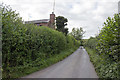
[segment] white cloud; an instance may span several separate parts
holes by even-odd
[[[69,31],[71,31],[73,27],[83,27],[83,28],[86,32],[85,34],[85,38],[89,38],[91,36],[95,36],[96,33],[97,35],[99,30],[98,26],[101,29],[104,22],[107,18],[108,16],[112,16],[111,17],[116,13],[118,12],[118,3],[116,3],[120,0],[98,0],[100,1],[96,0],[56,0],[55,11],[56,16],[63,16],[67,18],[68,20],[68,25]],[[55,0],[3,0],[4,3],[11,6],[13,9],[20,13],[20,16],[25,20],[30,20],[45,19],[49,18],[49,14],[52,12],[53,6],[53,1]]]

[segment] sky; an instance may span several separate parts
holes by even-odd
[[[72,30],[72,28],[78,28],[82,27],[83,29],[86,33],[85,33],[83,38],[86,39],[87,39],[92,36],[93,37],[99,34],[99,33],[103,26],[103,24],[106,20],[109,17],[113,17],[114,15],[114,14],[118,13],[118,1],[120,1],[120,0],[55,0],[55,8],[54,12],[56,16],[63,16],[68,19],[68,25],[66,26],[69,30],[70,33]],[[13,10],[17,10],[15,11],[20,14],[20,18],[21,16],[24,21],[32,20],[49,19],[50,16],[49,15],[53,12],[53,8],[54,0],[2,0],[3,3],[11,6]]]

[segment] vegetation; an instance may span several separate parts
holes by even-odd
[[[69,34],[72,35],[76,40],[80,40],[81,44],[82,47],[83,44],[83,39],[82,41],[83,35],[85,32],[85,30],[84,32],[82,27],[79,28],[73,28],[71,33]]]
[[[15,78],[23,76],[44,68],[57,62],[63,59],[69,55],[79,46],[79,42],[76,40],[81,40],[84,32],[81,28],[79,29],[73,29],[71,35],[67,35],[67,31],[69,30],[64,27],[67,25],[67,19],[63,17],[60,16],[56,18],[57,22],[57,31],[44,26],[39,27],[35,25],[31,24],[23,24],[22,20],[23,19],[19,17],[19,14],[16,14],[10,7],[6,6],[2,6],[2,55],[0,55],[4,58],[2,58],[3,74],[3,78]],[[83,43],[86,48],[87,51],[90,56],[90,58],[94,65],[97,73],[100,78],[120,78],[120,71],[119,73],[120,67],[120,39],[120,16],[116,13],[113,18],[108,17],[108,18],[105,23],[104,21],[104,26],[101,31],[99,35],[95,37],[91,37],[91,38],[87,40],[83,40]]]
[[[2,77],[4,78],[8,78],[8,77],[12,78],[16,78],[24,76],[34,72],[45,68],[58,62],[61,61],[68,56],[74,52],[77,48],[78,47],[74,48],[76,47],[62,51],[60,52],[62,53],[56,54],[54,55],[49,58],[39,58],[34,61],[30,63],[27,63],[24,65],[12,67],[9,67],[10,71],[11,72],[7,73],[3,72]]]
[[[86,42],[84,39],[84,47],[88,47],[92,49],[95,49],[97,45],[97,39],[94,37],[90,37]]]
[[[68,33],[68,28],[65,28],[65,26],[66,26],[68,21],[67,18],[62,17],[64,16],[59,16],[57,17],[56,18],[56,22],[57,30],[64,33],[66,36]]]
[[[99,35],[94,38],[90,38],[85,45],[88,52],[90,56],[91,60],[93,63],[98,74],[100,78],[120,78],[119,76],[120,76],[119,72],[120,68],[120,60],[119,62],[120,58],[120,35],[119,37],[120,33],[119,34],[120,30],[120,18],[118,14],[115,14],[113,18],[107,17],[109,18],[105,21],[107,22],[104,22],[104,26],[101,31]]]
[[[2,19],[1,16],[2,18],[1,12],[2,14],[1,10],[1,6],[0,9],[0,78],[2,78],[2,26],[1,28],[2,24]]]
[[[22,20],[23,19],[19,17],[19,14],[15,14],[17,13],[10,8],[11,7],[6,6],[2,6],[2,45],[2,58],[3,74],[3,78],[14,78],[26,75],[42,68],[44,68],[56,62],[61,60],[73,52],[79,45],[79,44],[76,39],[75,39],[71,36],[66,35],[66,36],[62,33],[44,26],[40,27],[36,26],[38,25],[28,24],[23,24]]]
[[[83,46],[86,47],[87,47],[88,43],[87,45],[88,39],[84,39],[82,40],[83,42]]]

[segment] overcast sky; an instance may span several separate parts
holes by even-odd
[[[68,19],[68,24],[69,25],[65,26],[69,28],[69,32],[71,32],[73,27],[77,28],[82,27],[86,32],[84,36],[86,36],[83,38],[89,38],[90,36],[94,36],[98,34],[100,29],[103,27],[103,23],[106,21],[107,17],[114,17],[112,16],[116,13],[118,13],[118,1],[120,0],[55,0],[55,15],[58,16],[63,16]],[[11,6],[13,10],[15,10],[20,13],[21,18],[22,17],[24,21],[33,20],[45,19],[49,19],[49,14],[51,14],[53,10],[53,4],[54,0],[2,0],[3,3]]]

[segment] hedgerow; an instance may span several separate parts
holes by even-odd
[[[107,22],[104,22],[104,26],[101,31],[99,35],[97,37],[97,41],[98,43],[96,48],[98,51],[101,57],[101,61],[102,60],[104,61],[100,63],[102,64],[100,65],[101,69],[99,70],[100,72],[100,77],[109,78],[119,78],[120,74],[119,76],[119,68],[120,60],[119,62],[120,58],[120,53],[119,55],[120,51],[120,32],[119,34],[120,30],[120,18],[119,14],[115,14],[113,18],[107,17],[109,18],[105,21]]]
[[[119,55],[120,51],[120,32],[119,34],[120,30],[120,16],[117,14],[115,14],[113,18],[107,17],[109,18],[105,21],[107,22],[104,22],[104,26],[101,31],[99,35],[94,38],[90,38],[86,44],[88,46],[85,46],[91,48],[89,49],[91,50],[87,49],[89,54],[91,58],[91,60],[94,64],[94,65],[99,77],[102,78],[120,78],[119,75],[120,77],[120,53]],[[93,53],[89,53],[91,52],[92,49],[93,51]]]
[[[59,54],[63,51],[68,50],[72,48],[80,46],[79,45],[79,44],[74,38],[70,36],[66,36],[62,33],[44,26],[40,26],[42,27],[32,24],[23,24],[22,18],[14,11],[8,6],[2,6],[2,48],[2,57],[3,73],[3,77],[13,77],[14,72],[18,71],[22,71],[25,72],[22,69],[28,68],[28,70],[30,66],[35,67],[36,65],[38,66],[42,66],[47,59],[55,55]]]

